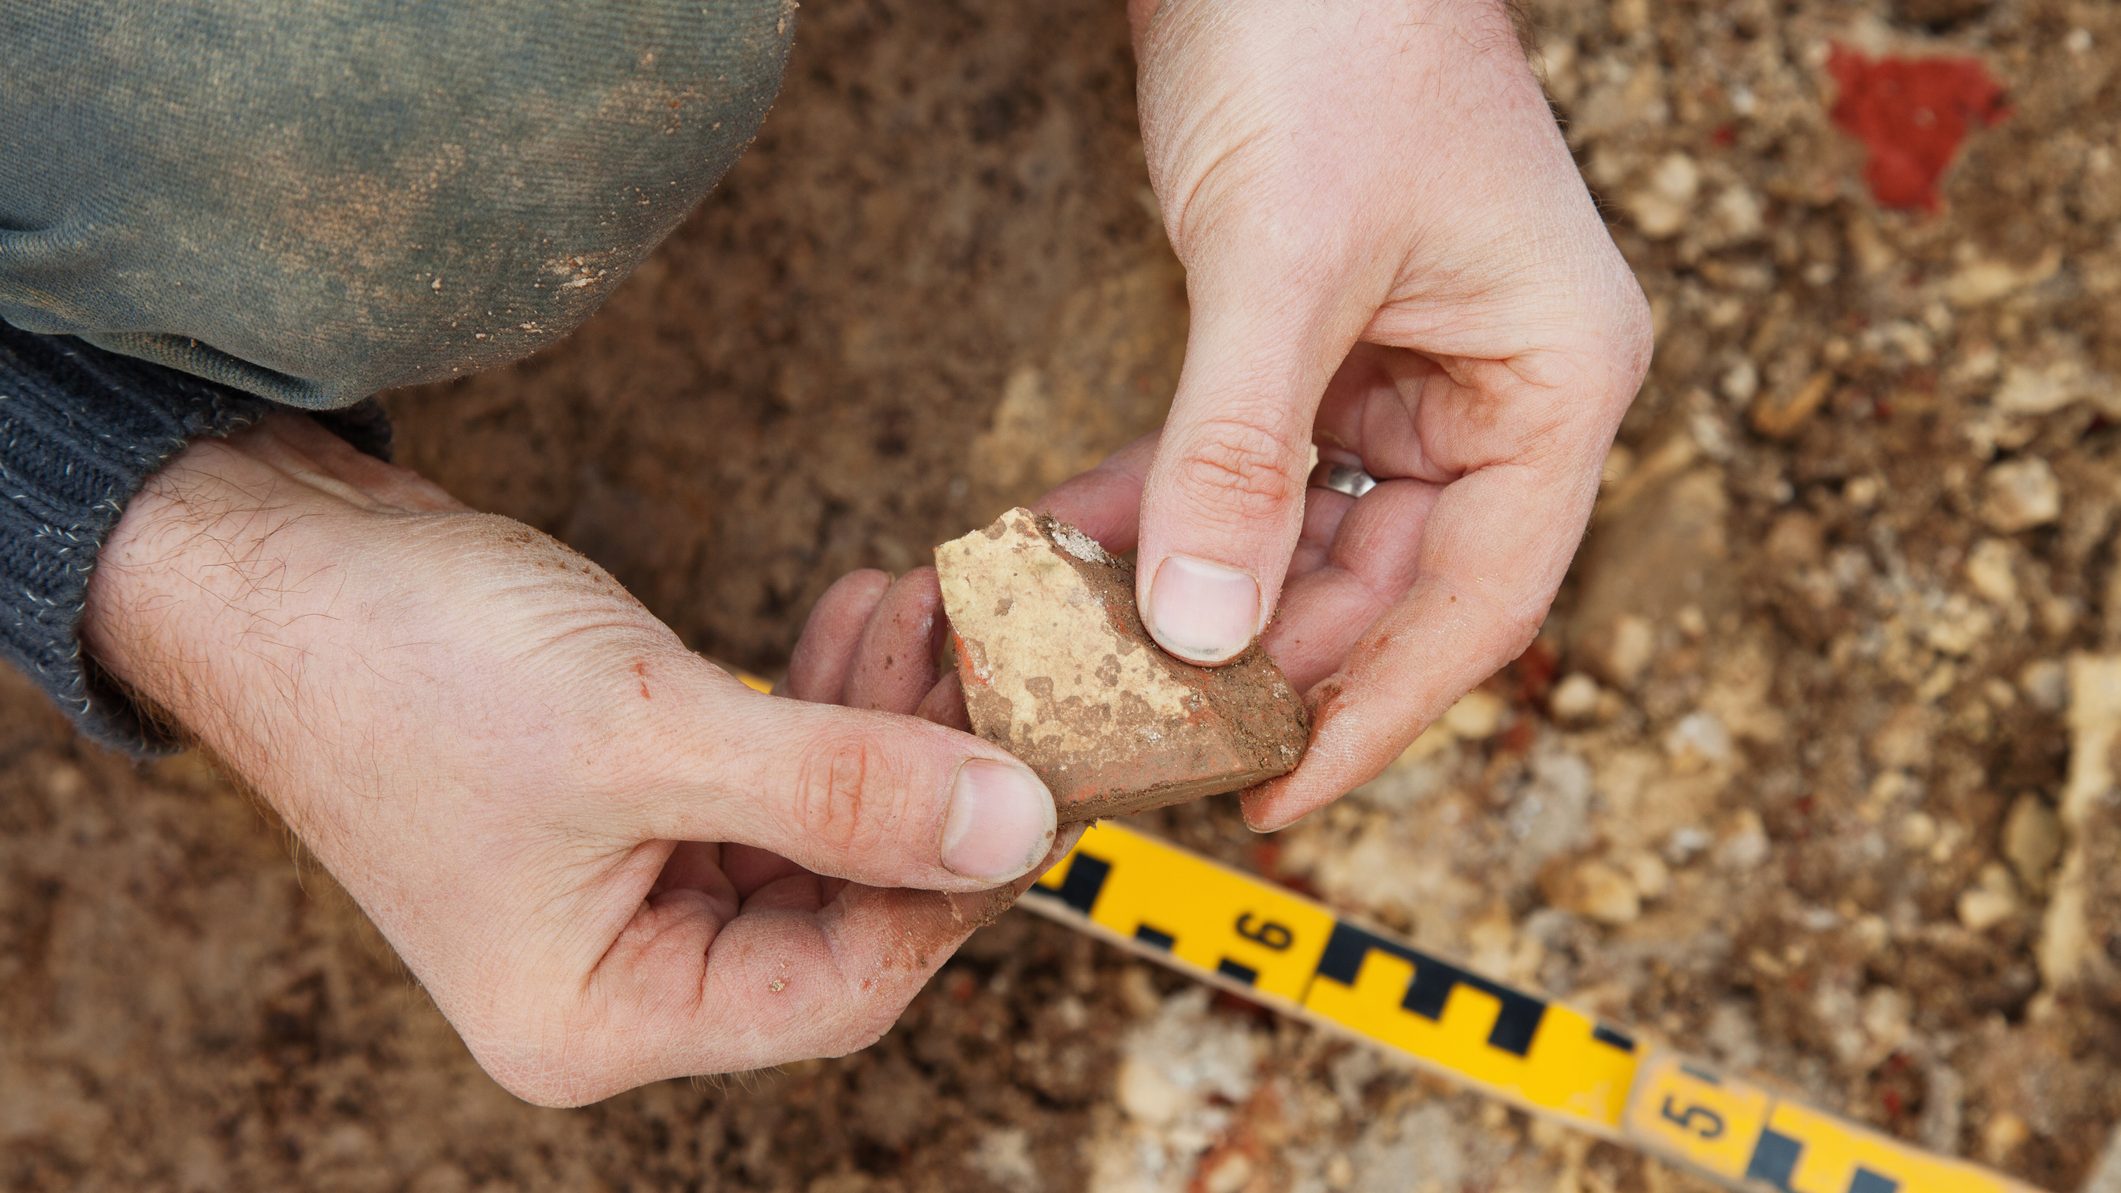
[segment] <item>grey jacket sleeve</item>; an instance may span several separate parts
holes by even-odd
[[[108,681],[85,655],[78,636],[89,580],[100,548],[147,477],[197,437],[229,435],[261,419],[274,405],[262,398],[148,362],[108,353],[68,337],[35,335],[0,322],[0,548],[0,659],[21,669],[49,694],[87,736],[135,754],[166,752],[176,744]],[[387,446],[387,425],[373,402],[322,419],[361,448],[380,455]]]

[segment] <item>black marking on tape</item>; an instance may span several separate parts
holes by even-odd
[[[1077,851],[1068,871],[1058,890],[1035,884],[1029,889],[1029,893],[1058,900],[1086,917],[1090,915],[1112,868],[1105,860]]]
[[[1221,975],[1249,986],[1256,984],[1258,973],[1256,969],[1225,958],[1219,961],[1217,968]]]
[[[1497,983],[1405,945],[1336,920],[1317,969],[1318,976],[1352,988],[1364,959],[1371,951],[1383,951],[1411,963],[1416,970],[1401,1004],[1404,1009],[1436,1022],[1440,1019],[1452,990],[1464,984],[1495,998],[1501,1006],[1487,1042],[1492,1046],[1520,1057],[1526,1056],[1547,1007],[1545,1001]]]
[[[1869,1168],[1858,1166],[1848,1188],[1848,1193],[1898,1193],[1901,1187],[1898,1181],[1882,1176]]]
[[[1634,1039],[1627,1034],[1601,1023],[1594,1026],[1593,1039],[1627,1053],[1634,1053],[1636,1046]]]
[[[1794,1193],[1790,1183],[1803,1148],[1798,1140],[1769,1128],[1764,1128],[1751,1157],[1745,1175],[1747,1180],[1762,1181],[1785,1193]]]
[[[1689,1063],[1682,1063],[1679,1067],[1684,1074],[1696,1080],[1712,1085],[1722,1085],[1721,1076],[1714,1072]]]
[[[1134,933],[1134,939],[1169,953],[1176,939],[1171,935],[1154,928],[1145,923],[1137,926]]]

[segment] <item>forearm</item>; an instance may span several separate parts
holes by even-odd
[[[304,676],[359,636],[352,624],[374,614],[347,599],[346,569],[360,566],[352,548],[365,522],[462,508],[417,475],[362,454],[305,416],[277,412],[226,440],[198,439],[147,480],[107,539],[89,585],[80,632],[83,645],[104,671],[185,734],[209,746],[254,780],[268,777],[273,743],[290,726],[314,725],[329,714],[338,694],[304,684]]]

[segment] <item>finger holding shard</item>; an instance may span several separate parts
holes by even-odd
[[[1257,643],[1231,664],[1215,668],[1194,667],[1163,652],[1148,635],[1135,608],[1135,569],[1071,526],[1017,507],[986,528],[936,548],[937,568],[973,731],[1029,764],[1054,793],[1062,823],[1136,812],[1252,786],[1295,769],[1308,739],[1305,705]]]

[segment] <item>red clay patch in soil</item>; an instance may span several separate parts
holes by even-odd
[[[1969,57],[1872,57],[1836,43],[1826,64],[1840,91],[1830,114],[1836,126],[1865,144],[1869,155],[1863,176],[1874,197],[1885,207],[1934,211],[1940,206],[1938,184],[1970,131],[1994,125],[2010,114],[2004,90],[1979,60]]]

